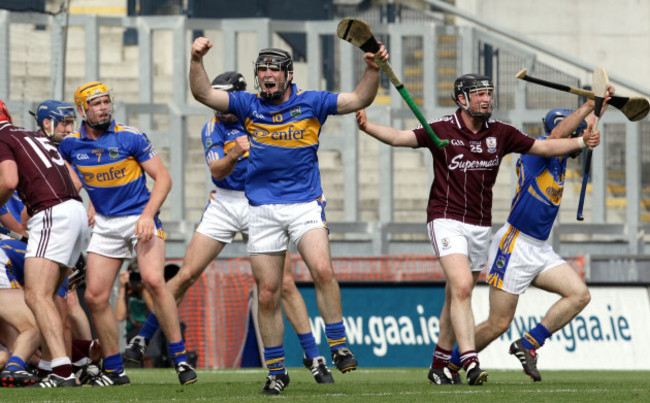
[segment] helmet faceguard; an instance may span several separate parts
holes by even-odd
[[[0,101],[0,122],[6,122],[13,123],[12,117],[11,116],[8,111],[6,104],[1,100]]]
[[[56,133],[55,130],[61,121],[70,121],[74,122],[76,118],[75,107],[71,104],[66,102],[55,100],[46,100],[39,105],[35,113],[31,113],[35,116],[37,126],[55,143],[59,143],[60,139],[54,136],[56,135],[64,136],[69,133]],[[45,119],[49,120],[48,124],[45,123]]]
[[[549,136],[554,128],[563,120],[568,116],[576,110],[572,109],[558,109],[551,109],[542,120],[544,125],[545,136]],[[582,131],[587,128],[587,123],[584,119],[578,126],[575,130],[570,136],[572,138],[578,137]],[[581,150],[571,154],[570,155],[571,158],[575,158],[583,152]]]
[[[100,130],[105,130],[111,125],[111,118],[113,111],[113,102],[111,94],[108,88],[102,83],[98,81],[92,81],[81,86],[75,91],[74,98],[75,103],[79,109],[80,108],[84,121],[92,128]],[[86,111],[87,111],[89,101],[102,96],[108,96],[111,103],[110,115],[108,119],[98,122],[89,122]]]
[[[240,91],[246,91],[247,84],[242,74],[234,71],[229,71],[216,76],[213,80],[211,84],[213,88],[229,92]],[[215,109],[215,116],[222,122],[228,124],[234,123],[238,121],[237,117],[233,114],[223,114]]]
[[[457,105],[471,115],[478,118],[488,119],[491,115],[496,106],[493,96],[494,89],[494,85],[491,79],[486,76],[478,74],[466,74],[456,78],[454,85],[454,94],[453,98]],[[492,97],[491,98],[490,104],[487,112],[476,112],[471,110],[470,105],[470,94],[474,92],[483,91],[489,91]],[[464,96],[466,105],[463,105],[459,100],[460,93]]]
[[[293,71],[293,61],[289,53],[285,50],[274,48],[267,48],[261,50],[255,62],[254,68],[255,86],[259,91],[262,98],[273,100],[280,100],[291,84],[291,80],[289,78],[289,73]],[[280,90],[270,93],[266,92],[259,81],[258,72],[259,68],[264,68],[268,69],[284,71],[285,80],[284,87]]]

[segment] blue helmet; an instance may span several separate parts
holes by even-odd
[[[565,118],[575,111],[574,109],[552,109],[546,114],[545,118],[542,119],[544,124],[545,135],[549,136],[554,128]],[[571,137],[578,137],[583,130],[586,129],[587,125],[586,121],[583,120],[576,129],[571,135]]]
[[[38,127],[49,137],[53,138],[55,128],[59,123],[60,121],[69,119],[74,121],[76,117],[75,107],[71,104],[66,102],[55,100],[46,100],[39,105],[34,116]],[[45,127],[44,120],[48,118],[50,122],[49,127]]]

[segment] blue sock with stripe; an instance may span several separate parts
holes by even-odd
[[[346,334],[345,327],[343,321],[329,324],[325,324],[325,332],[331,351],[334,351],[344,347],[346,347]]]
[[[168,343],[168,347],[169,353],[175,365],[177,365],[182,362],[187,362],[186,350],[185,345],[182,339],[178,342],[172,343]]]
[[[269,375],[280,375],[286,373],[285,364],[285,353],[283,345],[272,347],[264,347],[264,355],[265,363],[269,371]]]
[[[26,367],[26,363],[19,357],[15,355],[14,355],[10,357],[5,366],[5,370],[10,370],[14,371],[19,370],[24,370]]]
[[[123,361],[121,355],[118,353],[104,358],[104,368],[105,372],[110,373],[120,374],[124,372]]]
[[[536,325],[536,327],[527,332],[522,339],[522,345],[527,348],[536,350],[545,344],[546,339],[550,338],[552,334],[548,330],[548,329],[540,323]]]

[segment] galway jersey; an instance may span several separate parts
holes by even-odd
[[[279,105],[273,105],[257,94],[242,92],[230,92],[228,113],[233,113],[244,123],[244,127],[250,135],[251,145],[245,188],[246,195],[251,205],[278,204],[311,202],[322,196],[322,192],[317,153],[321,128],[328,115],[336,115],[338,95],[324,91],[301,91],[292,83],[290,99]]]
[[[205,153],[206,162],[209,166],[211,162],[223,158],[235,144],[235,139],[240,136],[247,136],[248,134],[239,121],[229,124],[223,123],[214,115],[203,127],[201,136]],[[248,158],[249,154],[247,151],[237,162],[232,173],[222,180],[212,177],[213,183],[219,188],[238,191],[244,191],[245,182],[248,166]]]
[[[64,158],[72,165],[80,178],[90,198],[97,213],[106,216],[140,215],[150,197],[150,193],[146,186],[146,178],[145,173],[140,164],[156,156],[156,152],[146,135],[135,128],[121,125],[113,120],[110,126],[96,141],[87,137],[83,124],[79,130],[66,136],[59,146],[59,150]]]
[[[517,162],[518,183],[516,192],[512,202],[511,211],[508,218],[508,223],[525,234],[542,241],[548,240],[554,222],[558,213],[563,193],[567,158],[563,157],[546,158],[532,155],[522,155]]]
[[[57,148],[48,138],[22,128],[16,127],[8,123],[0,123],[0,162],[8,160],[14,161],[18,169],[18,182],[17,189],[19,197],[23,202],[28,212],[31,216],[48,208],[72,199],[81,201],[64,161]]]
[[[419,147],[428,147],[433,155],[434,180],[431,187],[427,211],[427,221],[429,222],[437,218],[447,218],[478,226],[491,226],[492,197],[492,189],[495,183],[501,161],[504,156],[513,152],[526,153],[536,141],[509,124],[496,120],[488,119],[476,134],[466,127],[461,116],[461,108],[454,113],[428,123],[439,138],[450,140],[449,144],[441,149],[437,148],[422,126],[414,129]]]

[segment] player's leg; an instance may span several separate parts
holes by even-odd
[[[25,261],[25,301],[34,314],[43,339],[52,357],[52,373],[66,382],[70,378],[74,381],[70,359],[66,353],[62,319],[53,298],[55,291],[59,288],[68,269],[60,267],[59,263],[40,257],[27,257]],[[57,382],[57,386],[62,386]],[[73,386],[71,382],[68,386]],[[61,382],[67,385],[69,383]]]
[[[288,251],[284,260],[284,264],[282,286],[282,304],[284,313],[297,335],[304,352],[303,363],[312,373],[317,383],[333,383],[334,380],[326,364],[326,360],[320,354],[312,331],[306,306],[303,298],[295,283],[292,271],[291,257]]]
[[[70,290],[66,296],[68,319],[73,339],[77,339],[88,340],[92,339],[92,333],[88,317],[80,304],[76,290]]]
[[[89,383],[94,386],[106,386],[131,384],[125,372],[123,363],[119,349],[119,336],[116,317],[110,302],[110,297],[113,285],[123,263],[123,259],[105,256],[89,250],[87,257],[87,268],[85,301],[89,309],[95,330],[101,346],[102,354],[104,358],[104,372]]]
[[[584,282],[571,266],[567,263],[563,263],[539,274],[532,284],[537,287],[560,295],[561,299],[551,306],[540,323],[552,334],[566,325],[579,313],[585,308],[590,301],[591,297],[588,288]]]
[[[329,344],[333,362],[343,374],[356,369],[358,364],[357,360],[347,346],[346,328],[343,321],[340,289],[333,270],[331,259],[327,230],[323,228],[315,228],[306,232],[298,239],[298,250],[310,271],[314,282],[318,307],[325,324],[325,332]]]
[[[1,375],[1,380],[2,386],[8,387],[17,386],[25,386],[30,385],[38,381],[38,377],[26,371],[28,362],[40,344],[40,333],[34,315],[25,302],[24,290],[20,289],[1,289],[0,294],[0,315],[2,323],[12,327],[18,331],[12,345],[12,354],[8,355],[7,360],[3,365],[4,369]]]
[[[251,254],[251,263],[253,275],[256,282],[258,291],[258,323],[264,347],[264,357],[266,365],[269,371],[266,382],[261,394],[279,394],[289,383],[289,378],[285,366],[285,353],[283,344],[284,328],[281,306],[282,275],[284,259],[284,252],[274,254]]]
[[[475,335],[476,351],[480,352],[499,336],[507,331],[514,316],[518,302],[519,295],[509,293],[494,287],[490,287],[489,294],[489,306],[490,306],[488,319],[476,326]]]
[[[185,344],[182,338],[176,302],[172,293],[165,282],[163,270],[164,266],[165,250],[164,240],[158,237],[154,237],[146,242],[138,242],[135,248],[140,272],[146,289],[152,297],[154,312],[162,330],[168,341],[168,348],[180,381],[183,385],[195,383],[197,379],[196,372],[187,362]]]
[[[189,289],[200,277],[203,272],[210,262],[216,258],[226,244],[222,242],[214,239],[198,232],[195,232],[186,251],[183,263],[178,273],[167,282],[167,286],[175,299],[177,306],[181,302],[185,294]],[[160,326],[157,318],[154,313],[150,313],[138,334],[129,343],[124,353],[124,358],[130,361],[136,362],[140,362],[143,358],[149,343],[153,336]]]

